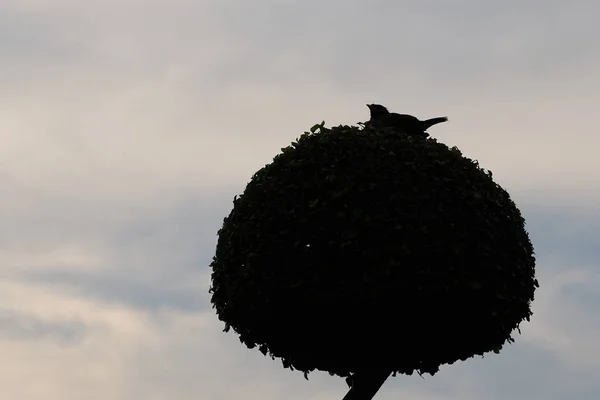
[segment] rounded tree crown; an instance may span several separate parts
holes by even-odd
[[[477,162],[463,156],[460,151],[431,139],[415,138],[389,130],[348,126],[326,128],[321,123],[282,151],[272,162],[254,174],[219,231],[216,253],[212,262],[212,302],[227,331],[231,327],[249,348],[258,347],[263,353],[282,360],[284,366],[306,372],[318,369],[342,376],[374,366],[405,374],[437,372],[440,365],[498,350],[507,341],[512,341],[511,332],[531,316],[530,304],[537,286],[533,248],[524,227],[524,219],[507,192],[493,181],[491,173],[480,168]]]

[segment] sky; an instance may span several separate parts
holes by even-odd
[[[161,400],[165,399],[340,400],[347,390],[344,380],[319,371],[304,377],[240,343],[233,330],[226,334],[209,301],[210,264],[219,227],[252,174],[312,125],[325,119],[326,127],[368,120],[367,103],[382,103],[395,112],[412,114],[422,119],[447,115],[450,121],[430,128],[430,135],[479,161],[510,194],[523,213],[536,252],[539,283],[531,320],[502,352],[445,366],[434,377],[400,376],[387,380],[376,400],[408,399],[431,400],[569,399],[591,400],[600,398],[600,313],[600,205],[599,130],[595,124],[600,97],[600,3],[595,1],[371,0],[219,0],[3,0],[0,4],[0,363],[2,398],[20,400]]]

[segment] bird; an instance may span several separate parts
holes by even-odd
[[[429,119],[422,121],[411,115],[404,114],[390,113],[386,107],[378,104],[366,104],[370,111],[370,119],[367,123],[376,128],[392,128],[408,135],[415,136],[428,137],[429,135],[426,131],[427,129],[436,124],[448,121],[448,117],[438,117]]]

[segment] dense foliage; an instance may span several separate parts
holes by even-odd
[[[439,366],[491,351],[498,352],[521,322],[531,316],[530,306],[536,286],[534,252],[520,212],[504,189],[494,182],[490,173],[457,150],[431,139],[414,138],[388,130],[343,126],[326,129],[321,123],[276,156],[272,162],[255,173],[220,230],[212,268],[212,302],[227,331],[232,327],[245,345],[281,359],[284,366],[306,372],[318,369],[344,376],[366,366],[379,366],[401,373],[436,373]]]

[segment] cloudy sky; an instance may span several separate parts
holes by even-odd
[[[347,389],[343,380],[317,372],[307,380],[257,351],[247,350],[232,332],[225,334],[208,301],[209,268],[221,221],[252,174],[312,124],[325,120],[328,126],[368,120],[367,103],[375,102],[422,118],[447,115],[451,121],[431,129],[432,136],[480,161],[511,194],[523,212],[537,253],[540,285],[533,307],[534,317],[504,352],[444,367],[436,377],[398,377],[390,379],[375,398],[382,400],[599,399],[600,272],[600,188],[598,108],[600,101],[600,4],[596,1],[368,0],[4,0],[0,2],[0,341],[2,398],[24,400],[250,399],[341,400]]]

